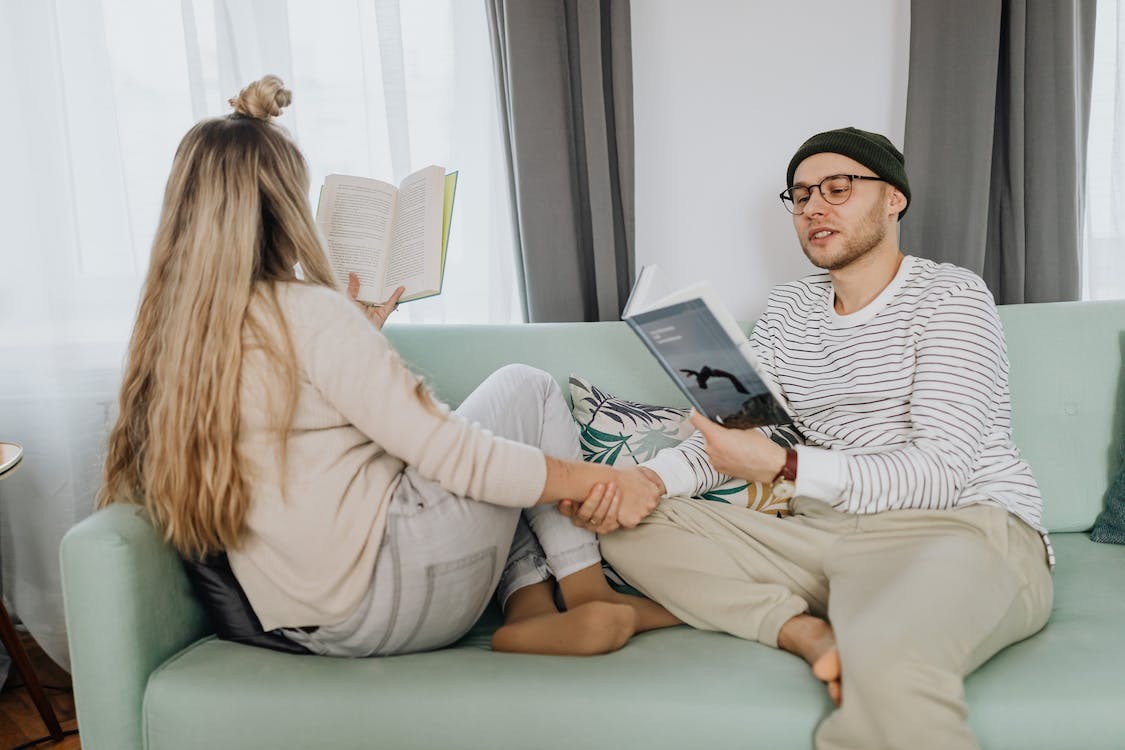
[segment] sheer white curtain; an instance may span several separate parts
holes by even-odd
[[[1125,3],[1121,0],[1098,0],[1090,126],[1087,156],[1087,176],[1084,299],[1125,299]]]
[[[0,483],[0,543],[5,598],[50,656],[68,664],[57,561],[58,544],[66,529],[92,511],[107,428],[113,417],[122,361],[172,154],[183,133],[198,119],[230,111],[225,103],[242,85],[268,72],[280,75],[294,92],[294,104],[282,119],[309,159],[314,190],[329,171],[396,179],[431,162],[461,171],[442,296],[403,305],[393,322],[516,322],[520,313],[512,259],[511,212],[500,152],[488,32],[483,3],[452,0],[188,0],[154,3],[143,0],[50,0],[0,4],[0,95],[6,103],[0,133],[0,439],[22,443],[26,451],[22,468]]]

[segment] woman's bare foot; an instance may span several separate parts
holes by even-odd
[[[808,614],[801,614],[790,619],[782,627],[778,634],[778,646],[805,659],[811,666],[814,676],[826,684],[829,695],[838,708],[842,703],[842,689],[841,680],[842,670],[833,630],[827,621]]]
[[[492,648],[497,651],[521,653],[562,655],[592,655],[606,653],[621,648],[635,632],[635,615],[630,607],[595,601],[560,614],[554,602],[554,581],[544,581],[520,589],[513,593],[505,604],[505,624],[492,635]]]
[[[634,634],[634,614],[631,607],[603,602],[590,602],[561,613],[556,611],[508,623],[497,630],[492,637],[492,647],[495,651],[538,654],[588,656],[608,653],[621,648]]]
[[[638,632],[684,624],[658,603],[644,597],[630,595],[618,592],[610,586],[598,564],[580,570],[563,578],[558,582],[561,593],[569,611],[588,603],[603,602],[631,607],[635,615],[634,630]]]

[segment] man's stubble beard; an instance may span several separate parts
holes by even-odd
[[[808,245],[809,240],[807,234],[799,236],[799,242],[806,257],[817,267],[829,271],[836,271],[846,267],[867,254],[880,244],[886,238],[887,226],[881,219],[884,208],[878,201],[857,226],[854,233],[834,255],[817,259]]]

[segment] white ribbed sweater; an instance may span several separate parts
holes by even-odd
[[[277,408],[268,395],[274,368],[260,350],[248,345],[242,363],[239,449],[248,471],[252,502],[248,520],[249,533],[238,549],[228,550],[232,568],[265,629],[333,624],[350,615],[368,588],[385,527],[388,502],[406,464],[455,494],[497,504],[523,507],[533,505],[543,492],[547,465],[540,449],[501,439],[451,413],[443,404],[436,414],[426,409],[413,394],[416,381],[383,335],[341,293],[322,287],[293,283],[279,285],[279,300],[289,325],[299,370],[297,407],[288,437],[287,462],[283,473],[275,430]],[[260,311],[260,298],[250,309]]]

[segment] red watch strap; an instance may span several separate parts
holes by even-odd
[[[775,483],[783,479],[791,481],[795,481],[797,477],[797,468],[798,454],[796,450],[791,448],[786,450],[786,458],[783,466],[773,480]]]

